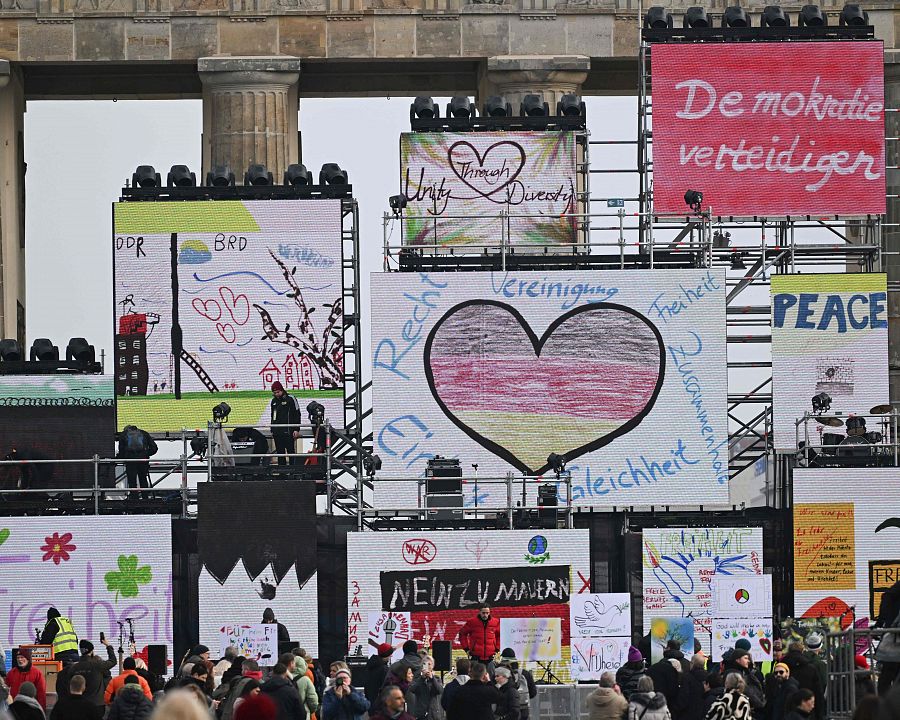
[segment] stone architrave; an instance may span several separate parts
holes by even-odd
[[[514,114],[518,113],[519,105],[526,94],[538,94],[549,104],[551,115],[556,113],[556,104],[563,95],[571,93],[580,95],[582,86],[590,69],[590,57],[577,55],[555,56],[520,56],[508,55],[488,58],[482,69],[479,85],[479,99],[482,103],[489,95],[503,95],[512,106]]]

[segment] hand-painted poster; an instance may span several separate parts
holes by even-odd
[[[711,586],[721,577],[743,577],[763,575],[763,537],[761,528],[644,528],[643,533],[643,615],[645,633],[651,629],[651,618],[693,618],[695,634],[708,652],[715,611]]]
[[[147,662],[147,645],[164,644],[168,646],[167,658],[173,658],[171,520],[169,516],[137,515],[133,516],[59,516],[7,518],[0,519],[0,569],[5,621],[0,642],[6,648],[34,641],[35,629],[42,630],[47,620],[47,609],[52,606],[71,619],[78,638],[89,640],[100,650],[99,634],[103,632],[112,644],[117,645],[121,623],[127,648],[129,626],[133,631],[138,654]]]
[[[421,642],[426,635],[433,640],[450,640],[457,655],[462,654],[460,632],[468,621],[477,620],[479,602],[488,602],[492,607],[492,616],[500,621],[511,618],[559,618],[561,659],[552,663],[554,674],[568,678],[571,657],[569,615],[570,597],[590,591],[589,539],[587,530],[516,530],[512,531],[466,531],[351,533],[347,535],[348,591],[348,647],[351,654],[366,645],[369,613],[410,613],[412,639]]]
[[[674,270],[665,272],[508,272],[417,274],[403,272],[372,275],[372,308],[374,443],[387,475],[423,474],[428,459],[437,454],[463,459],[465,471],[474,462],[482,478],[549,474],[549,454],[565,454],[572,477],[572,500],[577,505],[692,504],[725,503],[728,498],[728,441],[724,274],[708,270]],[[376,501],[381,506],[412,507],[417,499],[415,483],[377,482]],[[478,507],[506,506],[506,486],[478,483]],[[465,503],[475,505],[475,483],[465,483]],[[536,482],[525,487],[533,503]],[[558,495],[564,502],[566,489],[561,482]]]
[[[772,661],[773,625],[771,617],[741,619],[733,618],[714,618],[712,626],[712,658],[716,661],[722,658],[725,652],[734,649],[736,641],[744,639],[750,643],[751,656],[755,662]]]
[[[776,449],[791,450],[797,448],[796,421],[809,411],[819,416],[833,414],[868,413],[872,407],[889,402],[887,276],[879,273],[844,273],[834,274],[773,275],[771,279],[772,314],[772,352],[774,441]],[[823,445],[822,432],[843,434],[842,430],[808,421],[808,438],[801,423],[799,440],[812,445]],[[813,404],[813,396],[820,400]]]
[[[408,199],[403,222],[405,244],[451,246],[475,243],[500,245],[503,236],[511,246],[541,244],[567,244],[575,241],[577,221],[568,215],[578,212],[575,132],[543,132],[407,133],[400,135],[401,193]],[[501,213],[523,216],[501,221]]]
[[[585,637],[630,637],[632,633],[631,593],[584,593],[573,597],[570,603],[570,616],[573,635]]]
[[[135,424],[148,431],[203,427],[211,417],[211,408],[224,400],[233,409],[228,422],[238,426],[269,423],[270,386],[277,380],[294,396],[321,401],[331,421],[342,424],[343,363],[341,237],[340,200],[280,200],[276,201],[131,202],[114,204],[115,364],[118,425]]]
[[[628,655],[631,644],[631,637],[578,637],[572,636],[572,655],[571,672],[573,681],[598,681],[604,672],[610,671],[615,672],[628,661]]]
[[[895,468],[848,468],[837,470],[796,469],[794,476],[794,523],[805,530],[794,538],[795,584],[794,601],[795,613],[802,618],[835,617],[845,629],[855,622],[864,625],[877,618],[881,594],[900,579],[900,471]]]

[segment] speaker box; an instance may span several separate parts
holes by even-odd
[[[356,655],[345,656],[345,660],[351,673],[351,680],[353,687],[358,688],[364,687],[367,680],[367,673],[366,669],[368,658]]]
[[[147,645],[147,664],[149,672],[160,677],[167,675],[167,646],[163,644]]]
[[[440,672],[449,672],[452,668],[452,663],[451,642],[446,640],[437,640],[432,643],[431,651],[435,662],[434,670]]]

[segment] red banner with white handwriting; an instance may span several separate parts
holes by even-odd
[[[751,216],[884,214],[885,210],[884,109],[883,44],[878,41],[834,41],[830,42],[654,45],[652,49],[652,105],[654,210],[660,213],[687,213],[684,191],[692,189],[704,192],[703,208],[711,207],[714,215]]]

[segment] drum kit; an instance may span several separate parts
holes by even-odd
[[[879,404],[870,409],[869,416],[882,416],[874,421],[881,430],[867,430],[866,417],[851,415],[845,419],[835,416],[813,416],[812,418],[820,425],[821,445],[816,456],[811,459],[811,465],[828,466],[892,466],[894,462],[894,436],[892,418],[892,406],[888,404]],[[825,429],[846,427],[845,434]]]

